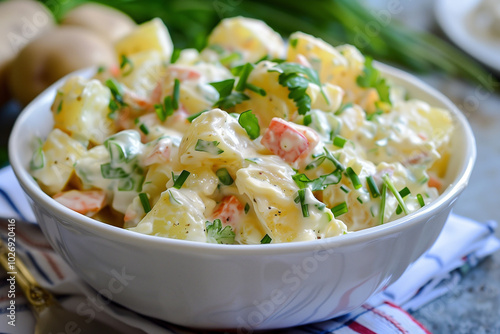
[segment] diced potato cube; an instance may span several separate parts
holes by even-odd
[[[49,135],[42,148],[43,156],[43,160],[38,169],[33,169],[32,174],[36,179],[42,189],[51,196],[62,191],[72,176],[74,169],[73,165],[82,155],[86,151],[81,143],[71,138],[67,134],[56,128]]]
[[[77,138],[83,140],[88,140],[94,144],[101,144],[109,136],[115,132],[115,126],[113,121],[108,117],[111,94],[110,90],[97,80],[87,80],[80,77],[71,77],[66,82],[59,90],[52,106],[52,110],[55,122],[54,127],[62,130],[70,134],[73,138]]]
[[[173,44],[167,28],[161,19],[155,18],[152,20],[144,23],[140,25],[131,33],[117,42],[115,45],[115,49],[119,58],[123,55],[128,57],[136,53],[155,50],[160,52],[164,59],[169,60],[172,54],[173,48]]]
[[[211,46],[217,45],[227,52],[237,52],[241,54],[241,63],[249,62],[254,63],[266,56],[270,58],[279,58],[283,56],[284,52],[284,44],[280,35],[263,22],[255,19],[240,17],[223,19],[214,29],[211,33],[208,40],[208,45]]]
[[[141,220],[137,226],[129,229],[129,230],[145,234],[178,239],[206,242],[204,210],[204,204],[196,192],[185,189],[179,189],[171,188],[162,193],[161,197],[148,214]]]

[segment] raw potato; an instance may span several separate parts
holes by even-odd
[[[4,103],[8,98],[7,85],[7,74],[10,64],[13,59],[24,46],[44,32],[54,27],[54,18],[41,2],[21,0],[16,1],[8,1],[0,2],[0,104]]]
[[[9,75],[9,86],[13,96],[25,105],[54,82],[65,75],[79,69],[97,65],[110,66],[116,65],[116,58],[112,46],[94,33],[83,28],[66,26],[49,31],[32,42],[23,49],[13,63]]]
[[[74,8],[65,15],[61,23],[62,25],[77,26],[88,29],[98,34],[109,42],[113,43],[127,35],[135,29],[136,25],[134,21],[125,14],[117,10],[107,6],[95,3],[87,3]]]

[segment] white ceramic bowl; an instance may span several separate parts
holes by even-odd
[[[466,119],[448,99],[414,77],[393,68],[379,64],[379,68],[394,82],[407,88],[410,96],[424,100],[433,105],[446,108],[452,112],[456,128],[447,178],[448,187],[438,199],[416,212],[392,222],[340,237],[314,241],[283,244],[253,245],[216,245],[155,237],[132,232],[101,223],[72,211],[53,200],[40,189],[27,170],[31,155],[30,142],[33,136],[46,136],[54,124],[49,109],[60,81],[39,96],[19,115],[9,142],[10,161],[22,187],[29,197],[39,224],[52,246],[86,282],[106,297],[137,312],[185,326],[216,329],[231,328],[244,332],[257,328],[262,329],[286,327],[319,321],[342,315],[355,309],[371,296],[399,278],[406,268],[429,248],[437,238],[455,201],[467,185],[476,155],[474,136]],[[80,73],[89,77],[93,71],[87,70]]]

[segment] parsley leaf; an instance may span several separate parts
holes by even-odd
[[[243,127],[249,136],[252,140],[256,139],[260,134],[260,128],[257,117],[253,114],[251,110],[248,110],[242,113],[241,113],[238,119],[238,123]]]
[[[212,222],[208,221],[205,222],[206,228],[207,238],[209,242],[213,243],[224,244],[234,244],[235,234],[230,225],[222,228],[222,224],[220,219],[216,219]]]
[[[221,81],[208,83],[212,86],[218,91],[219,95],[219,100],[226,97],[230,95],[233,89],[235,81],[235,79],[228,79]]]
[[[298,109],[299,114],[302,115],[306,114],[311,108],[311,98],[306,93],[309,83],[313,83],[319,86],[322,94],[328,104],[329,100],[324,92],[318,75],[316,71],[312,69],[299,64],[291,63],[283,63],[275,66],[268,71],[273,72],[279,72],[280,74],[278,78],[280,85],[288,88],[290,93],[289,93],[288,97],[294,101]]]
[[[243,93],[237,92],[231,93],[234,87],[235,79],[228,79],[223,81],[208,83],[211,85],[219,92],[219,99],[214,105],[214,107],[218,107],[225,110],[229,109],[242,102],[249,99],[249,97]]]
[[[378,94],[381,101],[391,104],[390,97],[390,88],[386,81],[386,79],[381,76],[379,71],[373,67],[372,62],[372,58],[366,56],[363,72],[363,74],[359,75],[356,80],[358,86],[362,87],[367,88],[371,87],[376,89]]]
[[[310,179],[304,174],[296,174],[291,177],[301,189],[308,187],[310,187],[312,191],[317,191],[326,189],[330,185],[339,183],[341,179],[342,175],[342,171],[338,169],[329,174],[323,175],[315,179]]]
[[[198,139],[198,140],[195,147],[195,151],[197,151],[206,152],[211,154],[218,155],[224,152],[223,150],[218,147],[217,147],[220,143],[216,141],[207,141],[202,139]]]

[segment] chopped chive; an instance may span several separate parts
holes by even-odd
[[[165,121],[167,116],[165,110],[163,106],[159,104],[155,104],[154,107],[156,113],[161,122],[163,122]]]
[[[298,43],[298,39],[293,39],[289,41],[290,46],[294,48],[296,48],[296,47]]]
[[[359,203],[363,204],[363,199],[362,201],[361,196],[358,196],[357,199]]]
[[[179,109],[179,103],[180,87],[180,83],[179,79],[176,78],[174,81],[174,85],[172,99],[171,105],[174,111]]]
[[[248,213],[250,209],[250,205],[247,203],[246,202],[244,209],[245,214],[249,214]]]
[[[150,212],[151,210],[151,208],[148,196],[146,193],[139,193],[138,195],[142,205],[145,212],[146,213]]]
[[[298,195],[295,199],[295,202],[298,203],[300,202],[302,213],[303,217],[309,217],[308,203],[307,205],[305,202],[305,198],[306,194],[305,193],[306,189],[299,189],[298,191]]]
[[[129,65],[129,69],[125,72],[122,73],[123,76],[126,76],[130,74],[134,69],[134,65],[132,61],[129,58],[122,54],[121,57],[120,69],[122,70],[128,65]]]
[[[109,88],[115,100],[120,103],[123,103],[123,90],[121,85],[114,79],[109,79],[105,81],[105,85]]]
[[[208,83],[212,86],[218,91],[219,95],[219,99],[221,99],[230,95],[233,89],[235,81],[235,79],[228,79],[221,81]]]
[[[249,76],[249,75],[253,69],[254,68],[252,64],[248,63],[246,63],[243,67],[241,73],[239,77],[239,80],[235,88],[235,90],[239,92],[243,92],[246,87],[247,80]]]
[[[423,198],[421,194],[417,194],[417,199],[421,207],[425,206],[425,203]]]
[[[260,136],[260,128],[257,117],[253,114],[251,110],[247,110],[239,115],[238,122],[245,130],[250,138],[251,139],[253,140]]]
[[[56,114],[59,114],[62,110],[63,102],[62,98],[60,102],[58,105],[56,112]]]
[[[309,170],[317,167],[323,163],[326,158],[326,156],[322,155],[317,159],[308,164],[305,168],[305,170]]]
[[[339,204],[332,208],[331,209],[331,210],[334,215],[334,217],[337,217],[348,212],[347,202],[343,202]]]
[[[182,205],[182,203],[177,200],[172,193],[171,190],[167,190],[167,191],[169,194],[170,201],[173,205],[172,201],[179,205]]]
[[[223,150],[217,147],[220,143],[216,141],[206,141],[202,139],[198,139],[198,140],[195,147],[195,151],[198,151],[210,153],[216,155],[218,155],[224,152]]]
[[[346,174],[350,179],[355,189],[358,189],[362,187],[362,185],[357,174],[356,174],[352,168],[353,167],[348,167],[346,170]]]
[[[407,207],[406,204],[400,194],[395,187],[390,178],[388,174],[386,174],[381,177],[386,185],[393,194],[397,200],[399,204],[403,210],[406,215],[407,213],[408,215],[409,211]]]
[[[267,95],[266,91],[264,89],[249,83],[246,83],[246,88],[264,97]]]
[[[260,243],[263,244],[267,244],[271,243],[272,239],[267,233],[261,240]]]
[[[173,64],[179,59],[181,52],[181,50],[176,48],[174,48],[174,49],[171,56],[170,63]]]
[[[333,144],[338,147],[343,148],[345,144],[347,141],[347,139],[337,135],[333,139]]]
[[[336,111],[335,114],[337,116],[341,115],[346,109],[353,107],[353,103],[349,102],[350,103],[347,103],[343,105],[339,108],[340,109]]]
[[[167,96],[164,98],[164,102],[163,104],[166,117],[165,118],[172,115],[174,111],[174,109],[173,105],[174,105],[173,99],[171,96]]]
[[[258,158],[246,158],[245,161],[256,164],[259,164],[257,163],[261,160]]]
[[[216,171],[216,174],[222,184],[228,186],[232,184],[233,184],[234,180],[233,179],[226,168],[221,168]]]
[[[220,59],[220,63],[223,65],[229,65],[234,61],[242,59],[242,57],[240,53],[236,52],[232,52],[231,54]]]
[[[32,158],[30,161],[30,169],[35,170],[43,168],[45,164],[45,158],[43,150],[43,143],[41,139],[37,138],[38,143],[38,147],[33,153]]]
[[[183,170],[179,176],[175,177],[174,176],[176,175],[173,175],[174,182],[173,188],[180,189],[190,174],[190,172]],[[173,172],[171,173],[173,174]]]
[[[366,120],[371,121],[377,116],[382,115],[384,112],[382,110],[378,109],[378,110],[370,114],[367,114],[366,116]]]
[[[143,123],[141,123],[139,127],[140,130],[146,135],[150,134],[149,133],[149,130],[145,124]]]
[[[410,194],[410,189],[409,191],[408,187],[407,187],[403,188],[403,189],[399,191],[400,196],[403,198]]]
[[[402,213],[402,209],[400,205],[399,204],[396,210],[396,214],[398,215]]]
[[[345,167],[333,156],[329,150],[324,147],[325,154],[326,158],[332,162],[338,170],[344,171],[345,169]]]
[[[343,192],[348,193],[350,192],[350,189],[344,185],[341,185],[340,188]]]
[[[129,175],[126,171],[121,168],[113,168],[110,163],[105,163],[107,164],[103,164],[100,166],[101,172],[102,177],[106,179],[118,179],[127,177]]]
[[[106,69],[106,67],[101,65],[101,66],[98,67],[97,74],[103,73]]]
[[[208,111],[209,110],[203,110],[199,112],[191,115],[188,118],[187,116],[187,120],[191,123],[192,123],[192,121],[202,114]]]
[[[373,176],[369,175],[371,176],[367,177],[367,181],[371,194],[373,198],[376,198],[380,196],[380,193],[378,187],[373,178]]]
[[[379,213],[379,222],[381,226],[384,222],[385,208],[386,198],[386,194],[387,188],[386,183],[384,183],[382,184],[381,197]]]

